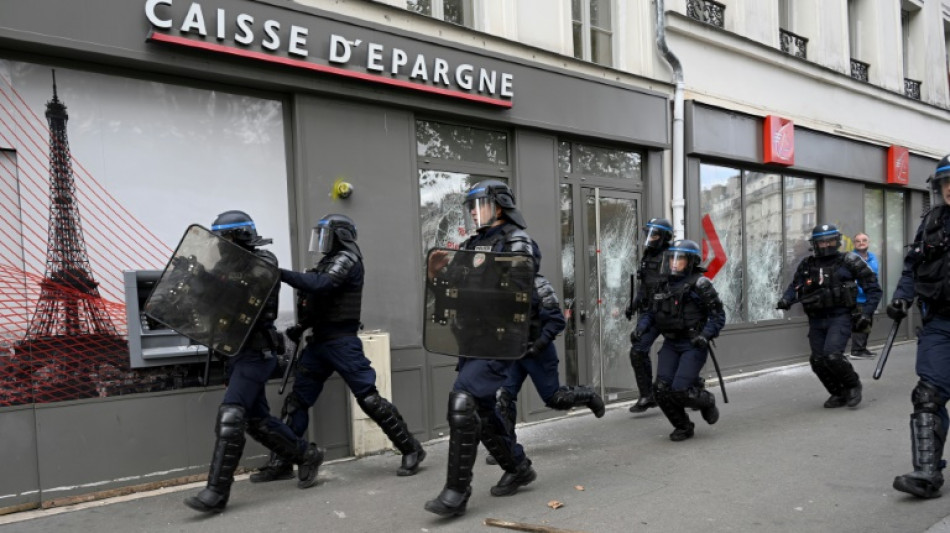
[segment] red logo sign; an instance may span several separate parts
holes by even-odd
[[[909,148],[893,145],[888,148],[887,157],[887,169],[886,178],[888,184],[904,185],[908,185],[909,181]]]
[[[794,164],[794,125],[791,120],[772,115],[767,115],[764,120],[763,131],[763,163],[772,163],[785,166],[790,166]]]
[[[726,263],[727,259],[725,251],[721,243],[710,216],[707,214],[702,217],[701,224],[706,236],[702,243],[703,262],[707,271],[705,276],[712,280]]]

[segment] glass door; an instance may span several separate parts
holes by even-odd
[[[637,397],[635,382],[629,359],[629,334],[634,325],[623,316],[631,293],[631,275],[635,274],[639,251],[639,194],[593,187],[573,187],[565,184],[562,188],[562,213],[572,215],[562,218],[562,233],[565,246],[562,257],[565,282],[565,305],[569,325],[565,331],[567,380],[569,384],[590,383],[608,402]]]

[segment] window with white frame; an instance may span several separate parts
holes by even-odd
[[[406,0],[406,7],[411,11],[452,23],[468,27],[474,27],[473,0]]]
[[[574,57],[606,66],[613,66],[613,32],[611,0],[572,0],[572,29]]]

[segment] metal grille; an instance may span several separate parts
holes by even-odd
[[[914,80],[906,78],[904,80],[904,93],[907,97],[919,100],[921,99],[921,81]]]
[[[782,51],[803,59],[807,58],[807,47],[808,39],[795,34],[784,29],[780,29],[780,42]]]
[[[851,77],[860,81],[869,82],[869,70],[870,64],[851,58],[850,62],[851,70]]]
[[[692,18],[719,27],[724,27],[724,15],[725,5],[711,0],[688,0],[687,5],[687,15]]]

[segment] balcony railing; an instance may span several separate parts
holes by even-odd
[[[850,62],[851,70],[851,77],[860,81],[869,82],[869,70],[870,64],[851,58]]]
[[[725,5],[721,3],[710,0],[687,0],[687,15],[692,18],[719,27],[724,27],[724,15]]]
[[[921,81],[914,80],[906,78],[904,80],[904,93],[907,97],[919,100],[921,99]]]
[[[808,39],[797,35],[789,31],[780,28],[780,42],[782,51],[803,59],[807,58],[807,45]]]

